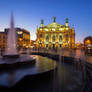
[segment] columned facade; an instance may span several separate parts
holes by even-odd
[[[58,24],[56,21],[56,18],[54,17],[53,23],[46,26],[44,26],[44,23],[42,19],[41,22],[41,26],[38,28],[37,29],[36,37],[37,36],[36,42],[35,45],[36,43],[36,48],[50,48],[48,49],[52,48],[54,49],[57,48],[74,48],[75,46],[75,33],[74,26],[71,28],[70,28],[68,23],[68,19],[66,19],[65,25]]]

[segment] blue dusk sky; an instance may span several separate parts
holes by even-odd
[[[44,25],[45,25],[49,24],[53,22],[53,16],[56,16],[56,21],[61,24],[64,25],[65,23],[65,18],[69,18],[69,24],[71,28],[74,23],[76,35],[76,42],[83,42],[83,39],[87,36],[92,36],[92,0],[0,0],[0,31],[3,31],[5,27],[6,28],[10,26],[10,18],[11,12],[12,10],[14,14],[15,26],[16,27],[24,28],[30,31],[31,35],[31,39],[34,40],[36,39],[36,30],[37,26],[40,26],[40,20],[43,19],[44,19]]]

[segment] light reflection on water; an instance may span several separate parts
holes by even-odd
[[[36,56],[35,54],[36,63],[33,65],[29,65],[31,66],[21,68],[17,68],[13,70],[8,70],[7,72],[7,70],[2,72],[1,70],[0,73],[0,85],[8,86],[12,86],[13,85],[17,82],[23,77],[27,75],[39,74],[40,73],[48,71],[54,68],[55,66],[56,68],[56,62],[54,60],[46,58],[47,57]]]
[[[82,75],[81,71],[77,71],[75,68],[70,65],[64,64],[66,65],[62,64],[60,65],[58,65],[58,69],[56,75],[57,73],[56,77],[54,74],[54,81],[53,79],[54,83],[54,88],[53,86],[54,92],[76,92],[80,91],[82,83]]]

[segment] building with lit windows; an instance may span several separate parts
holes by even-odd
[[[92,36],[89,36],[84,39],[84,44],[85,46],[92,45]]]
[[[25,48],[30,48],[30,32],[24,29],[18,28],[14,28],[16,29],[17,43],[17,48],[22,49],[20,48],[27,49]],[[0,48],[3,49],[7,46],[7,36],[9,29],[5,29],[5,31],[4,32],[0,32]]]
[[[41,24],[39,28],[37,28],[37,33],[36,34],[37,38],[35,44],[36,48],[54,48],[52,49],[57,48],[75,48],[75,34],[74,25],[71,29],[69,26],[68,18],[66,18],[66,20],[65,25],[62,25],[56,22],[56,17],[54,17],[54,19],[52,23],[45,26],[44,27],[44,22],[45,21],[41,20]]]
[[[92,55],[92,36],[89,36],[85,38],[84,41],[85,50],[85,54],[89,54]]]
[[[76,49],[84,49],[84,44],[82,43],[76,43],[75,45]]]
[[[7,34],[6,36],[5,32],[0,32],[0,46],[1,50],[3,48],[5,48],[6,44]]]
[[[16,28],[17,34],[17,38],[18,42],[17,40],[18,44],[18,47],[21,48],[30,48],[30,32],[24,29]]]

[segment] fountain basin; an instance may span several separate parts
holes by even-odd
[[[40,76],[47,78],[48,75],[48,78],[50,74],[51,76],[51,73],[55,70],[57,65],[56,62],[51,59],[40,57],[42,56],[34,56],[29,55],[28,57],[26,55],[22,55],[21,57],[20,55],[20,60],[22,61],[18,62],[18,58],[14,59],[7,58],[9,59],[3,59],[3,57],[0,61],[1,61],[0,64],[1,69],[0,70],[0,87],[4,87],[9,88],[16,86],[14,85],[18,85],[22,84],[20,83],[23,79],[23,82],[25,78],[29,78],[29,77],[26,76],[30,76],[30,80],[31,78],[32,80],[37,79],[42,77]],[[25,61],[23,60],[27,58],[30,58],[30,59],[28,59]],[[33,59],[31,59],[31,58],[33,57]],[[11,61],[14,60],[13,62]]]
[[[10,56],[6,55],[4,56],[6,57],[2,57],[0,60],[0,69],[4,69],[2,70],[9,69],[18,67],[22,67],[30,64],[34,64],[35,62],[35,58],[27,55],[19,55],[21,56],[17,55],[16,56],[10,55],[12,56],[8,55]]]
[[[14,54],[16,55],[3,55],[3,58],[19,58],[19,54]]]

